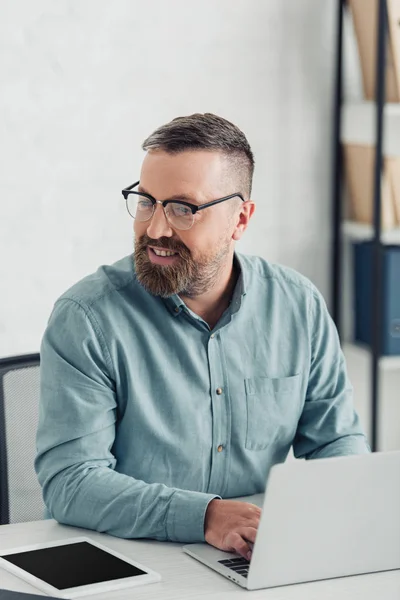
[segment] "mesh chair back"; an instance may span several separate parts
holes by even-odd
[[[40,359],[38,354],[34,354],[0,360],[0,524],[30,521],[43,519],[44,513],[44,504],[42,498],[42,492],[34,468],[34,460],[36,453],[36,433],[38,421],[39,399],[39,369]]]

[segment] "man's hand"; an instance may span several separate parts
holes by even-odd
[[[205,516],[205,538],[206,542],[224,551],[235,552],[239,554],[248,560],[251,558],[251,547],[249,543],[254,543],[261,514],[261,509],[253,504],[238,501],[213,499],[209,504]]]

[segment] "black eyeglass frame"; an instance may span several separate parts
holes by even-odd
[[[159,203],[163,206],[164,210],[166,206],[171,203],[180,204],[188,207],[194,215],[199,211],[211,206],[215,205],[235,197],[239,197],[244,203],[245,201],[241,193],[237,193],[231,194],[222,198],[214,200],[210,202],[200,205],[195,205],[186,201],[180,200],[171,200],[157,201],[154,197],[147,193],[137,191],[132,189],[139,185],[140,181],[139,181],[126,188],[122,189],[122,194],[126,202],[130,194],[135,195],[143,196],[147,198],[152,202],[153,206],[153,214],[154,214],[154,208],[157,203]],[[130,214],[128,207],[127,208],[128,212]],[[148,220],[154,215],[151,216]]]

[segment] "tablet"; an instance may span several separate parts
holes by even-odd
[[[0,567],[5,569],[28,582],[32,585],[50,595],[61,598],[75,598],[91,594],[115,590],[148,583],[156,582],[161,579],[160,575],[123,555],[91,539],[84,537],[77,537],[68,539],[4,550],[0,552]]]

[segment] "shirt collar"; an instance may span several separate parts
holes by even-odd
[[[177,316],[185,309],[185,305],[181,298],[176,294],[173,295],[167,298],[163,299],[163,301],[173,316]]]
[[[248,275],[245,266],[244,262],[236,252],[234,255],[234,263],[238,269],[238,278],[235,286],[230,305],[231,309],[231,314],[236,313],[240,308],[243,299],[246,295]]]

